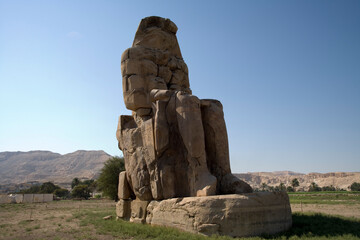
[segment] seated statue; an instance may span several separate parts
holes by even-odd
[[[124,102],[127,108],[132,110],[132,116],[120,116],[117,132],[119,147],[123,152],[125,162],[126,178],[133,195],[138,199],[146,201],[166,199],[175,197],[206,196],[220,194],[247,193],[252,191],[251,187],[231,174],[230,166],[227,134],[222,105],[219,101],[208,99],[201,100],[192,94],[190,87],[188,75],[188,69],[182,57],[176,35],[177,27],[171,20],[158,17],[147,17],[142,20],[135,35],[133,45],[122,54],[121,63]]]

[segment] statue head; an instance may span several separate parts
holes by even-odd
[[[150,92],[155,89],[181,91],[191,93],[188,77],[188,68],[183,60],[178,42],[176,37],[177,27],[171,20],[164,18],[153,16],[142,19],[135,35],[132,47],[126,50],[123,54],[121,60],[121,67],[123,79],[123,91],[125,104],[127,108],[136,112],[140,115],[151,115],[152,103]]]
[[[140,46],[157,49],[164,51],[168,51],[170,54],[175,56],[179,58],[182,58],[179,45],[177,41],[176,34],[178,28],[170,19],[158,17],[156,16],[147,17],[142,19],[137,30],[133,44],[133,46]]]

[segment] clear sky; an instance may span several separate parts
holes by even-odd
[[[35,1],[0,0],[0,151],[48,150],[64,154],[78,150],[103,150],[112,155],[121,155],[115,135],[119,115],[130,114],[123,102],[120,65],[120,58],[123,51],[131,46],[138,24],[142,18],[154,15],[169,18],[176,23],[179,29],[177,34],[184,59],[189,69],[190,84],[193,94],[201,98],[212,98],[220,100],[223,104],[229,139],[231,163],[233,172],[290,170],[300,172],[360,171],[360,1],[288,1],[135,1]]]

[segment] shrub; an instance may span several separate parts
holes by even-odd
[[[60,189],[60,187],[56,185],[51,182],[46,182],[42,184],[40,188],[40,193],[54,193],[55,190]]]
[[[294,188],[292,186],[288,186],[286,190],[288,192],[295,192]]]
[[[309,187],[309,192],[312,192],[321,191],[321,188],[314,182],[313,181]]]
[[[116,157],[109,158],[104,164],[104,166],[101,170],[101,172],[97,182],[99,190],[102,191],[104,196],[107,196],[114,200],[118,200],[118,195],[117,197],[118,190],[119,178],[119,174],[120,172],[125,170],[124,158],[114,156]]]
[[[61,189],[57,189],[54,191],[54,195],[60,198],[66,198],[68,197],[70,192],[66,189],[63,189],[59,188]]]
[[[350,187],[351,191],[360,191],[360,183],[356,182],[353,182],[355,183],[352,183]]]
[[[322,191],[336,191],[336,188],[335,187],[331,185],[332,186],[326,186],[322,187]]]
[[[77,185],[77,187],[76,185],[72,191],[72,197],[76,198],[80,198],[89,199],[90,195],[90,190],[89,190],[87,185]]]

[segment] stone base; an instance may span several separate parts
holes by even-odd
[[[287,193],[283,192],[258,192],[258,193],[223,195],[199,197],[174,198],[161,201],[151,201],[147,207],[146,223],[153,225],[157,225],[173,227],[186,231],[194,233],[200,233],[206,235],[218,234],[219,235],[226,235],[234,237],[240,237],[257,236],[263,234],[274,234],[289,229],[292,224],[291,210]]]

